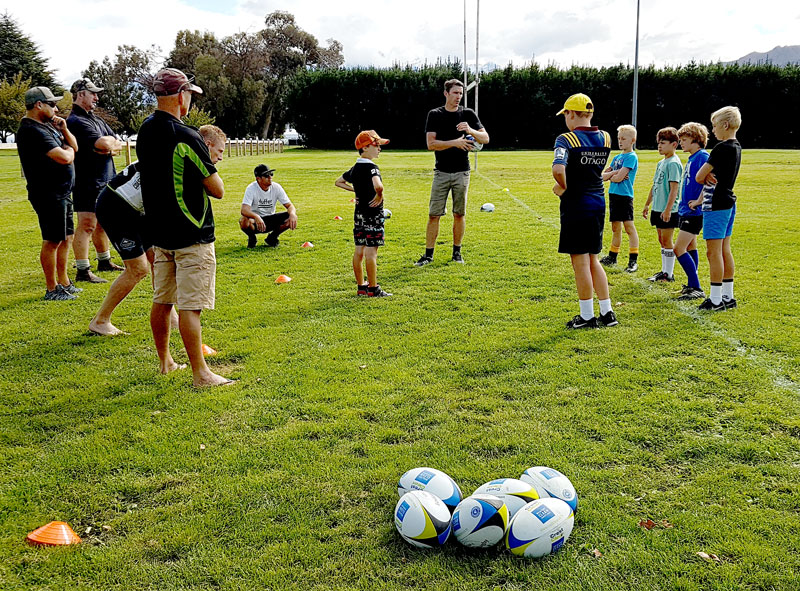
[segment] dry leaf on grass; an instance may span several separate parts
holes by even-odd
[[[662,520],[660,523],[661,527],[668,529],[673,527],[675,526],[666,520]]]
[[[595,548],[589,553],[596,558],[599,558],[603,556],[602,552],[600,551],[596,548]]]
[[[656,525],[654,521],[650,519],[645,519],[647,520],[642,520],[639,522],[639,526],[649,530],[653,529]]]
[[[721,563],[721,559],[717,555],[713,554],[709,554],[701,551],[695,554],[704,560],[704,561],[709,562],[714,562]]]
[[[199,448],[200,450],[204,450],[206,449],[206,445],[204,444],[200,444]]]

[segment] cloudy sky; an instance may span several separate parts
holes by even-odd
[[[300,26],[323,42],[331,37],[343,43],[346,66],[367,65],[418,64],[463,55],[464,0],[297,0],[277,2],[268,0],[137,0],[128,3],[117,0],[43,0],[39,2],[0,0],[0,10],[8,12],[37,44],[66,87],[94,60],[113,55],[118,45],[159,46],[165,56],[173,46],[176,32],[183,29],[210,30],[220,37],[240,31],[253,32],[262,28],[264,15],[277,9],[294,13]],[[523,65],[533,61],[567,67],[573,64],[600,66],[634,62],[636,0],[585,0],[578,9],[539,0],[482,0],[480,64]],[[641,0],[640,64],[675,65],[692,61],[730,61],[753,51],[767,51],[778,45],[800,45],[800,3],[783,0]],[[467,0],[468,61],[474,64],[476,0]]]

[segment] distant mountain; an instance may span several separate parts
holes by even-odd
[[[749,63],[753,64],[764,63],[768,62],[774,65],[779,66],[795,63],[800,63],[800,45],[794,45],[792,46],[778,46],[767,52],[752,52],[730,63],[745,64]]]

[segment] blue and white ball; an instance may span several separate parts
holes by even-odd
[[[495,205],[489,202],[487,202],[482,205],[480,209],[481,212],[494,212],[495,210]]]
[[[415,490],[404,494],[397,503],[394,513],[395,527],[403,539],[415,547],[424,548],[436,548],[442,546],[447,540],[451,532],[451,516],[449,508],[437,497],[428,492]]]
[[[508,509],[503,500],[496,496],[479,494],[466,498],[460,502],[453,513],[452,522],[452,528],[453,534],[459,542],[465,546],[473,548],[485,548],[493,546],[502,540],[509,522]]]
[[[555,552],[562,547],[571,534],[574,524],[574,514],[569,505],[560,499],[550,498],[546,498],[533,501],[525,505],[512,519],[507,530],[505,538],[505,545],[513,554],[523,557],[536,558],[545,556]]]
[[[398,485],[398,494],[401,496],[410,491],[419,490],[431,493],[443,501],[452,512],[463,497],[461,490],[452,478],[440,470],[426,467],[419,467],[409,470],[401,476]]]
[[[479,143],[472,135],[467,135],[465,138],[473,143],[473,145],[470,149],[470,151],[475,152],[479,151],[483,149],[483,144]]]
[[[562,473],[552,468],[541,466],[537,466],[526,469],[519,479],[535,488],[540,498],[558,498],[565,502],[569,505],[573,512],[577,512],[578,504],[578,498],[576,490],[570,480]]]
[[[509,518],[513,517],[524,505],[531,501],[540,498],[535,489],[529,484],[517,479],[511,478],[501,478],[483,484],[474,491],[473,496],[479,494],[487,494],[497,496],[505,502],[509,512]]]

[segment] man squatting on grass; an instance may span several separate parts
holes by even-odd
[[[221,199],[224,194],[224,183],[215,168],[207,146],[197,131],[180,120],[189,112],[193,92],[202,93],[202,89],[191,83],[183,72],[168,67],[158,72],[154,79],[154,91],[158,102],[156,111],[144,121],[139,131],[137,145],[146,225],[154,247],[154,294],[150,321],[162,373],[168,373],[179,368],[169,352],[170,330],[170,314],[175,304],[179,310],[179,329],[192,369],[194,386],[228,385],[234,382],[212,372],[206,363],[202,351],[201,310],[214,308],[216,263],[214,245],[214,219],[209,197]],[[218,150],[216,161],[221,159],[224,143],[220,142],[213,150]]]
[[[426,252],[414,265],[423,266],[432,262],[441,216],[445,215],[448,194],[452,192],[453,218],[453,250],[452,261],[463,264],[461,247],[465,226],[466,203],[470,177],[470,166],[468,154],[474,147],[474,142],[465,137],[470,134],[480,144],[489,144],[489,136],[474,111],[459,105],[464,93],[463,83],[456,79],[449,79],[444,85],[445,105],[432,110],[428,114],[426,124],[426,140],[428,150],[435,151],[435,168],[429,207],[429,217],[426,230]]]
[[[77,141],[79,148],[75,158],[75,182],[73,190],[74,206],[78,219],[73,245],[77,271],[75,280],[93,283],[107,283],[107,280],[92,274],[89,258],[89,241],[93,241],[98,259],[98,271],[120,271],[124,269],[111,261],[109,238],[96,218],[96,204],[99,193],[116,174],[113,157],[122,151],[123,144],[106,122],[92,114],[98,103],[99,95],[104,89],[95,85],[85,77],[74,82],[71,89],[74,102],[67,124]]]
[[[597,257],[602,249],[605,208],[604,190],[602,173],[611,151],[611,140],[609,134],[591,125],[594,108],[590,98],[584,94],[577,94],[569,97],[557,115],[563,114],[569,132],[562,134],[556,138],[552,173],[556,183],[552,190],[560,199],[560,216],[561,226],[558,252],[570,254],[579,298],[580,313],[567,323],[567,329],[598,328],[598,321],[593,312],[593,291],[598,295],[600,310],[599,322],[605,326],[616,326],[618,322],[612,308],[606,274]]]
[[[96,209],[97,218],[124,262],[125,269],[112,284],[99,310],[89,325],[89,330],[97,335],[111,336],[123,333],[110,322],[113,311],[147,273],[152,266],[154,254],[146,226],[138,161],[131,164],[111,180],[98,197]],[[199,132],[209,150],[211,161],[215,164],[223,158],[218,146],[224,146],[227,138],[221,129],[211,124],[200,127]],[[177,312],[173,307],[170,323],[172,327],[180,326]]]
[[[40,262],[44,273],[46,286],[45,300],[52,301],[74,300],[81,290],[72,284],[67,274],[68,253],[73,237],[73,204],[70,196],[74,178],[73,162],[78,146],[75,138],[69,130],[64,119],[55,115],[58,111],[56,103],[64,97],[55,97],[48,87],[34,87],[25,92],[26,115],[22,120],[16,135],[18,153],[27,184],[28,197],[37,215],[43,240],[40,255]]]
[[[240,228],[248,237],[247,248],[255,248],[257,241],[257,234],[269,232],[265,240],[265,244],[270,247],[277,247],[279,243],[279,235],[289,229],[295,230],[297,226],[297,219],[296,208],[291,202],[282,186],[272,180],[275,170],[270,168],[265,164],[260,164],[254,168],[255,181],[246,188],[240,211],[241,215],[239,222]],[[276,202],[280,202],[288,211],[275,214]]]

